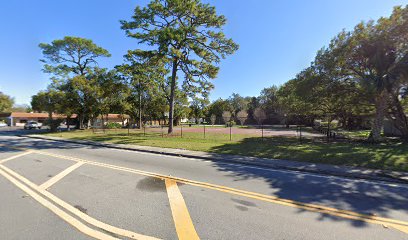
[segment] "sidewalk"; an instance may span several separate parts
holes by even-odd
[[[311,163],[277,159],[272,159],[233,155],[212,153],[186,150],[180,149],[162,148],[147,146],[142,146],[126,144],[116,144],[96,142],[92,141],[67,139],[56,137],[52,137],[40,135],[21,135],[21,137],[25,137],[39,139],[87,145],[112,148],[151,153],[199,159],[214,161],[219,161],[232,163],[252,165],[267,168],[288,170],[336,176],[351,178],[381,181],[396,183],[404,183],[408,184],[408,173],[392,171],[369,169],[362,168]]]

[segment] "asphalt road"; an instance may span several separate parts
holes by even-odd
[[[0,239],[199,239],[382,239],[408,239],[408,185],[383,183],[271,169],[144,153],[16,137],[14,132],[0,135]]]

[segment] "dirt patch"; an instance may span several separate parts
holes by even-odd
[[[136,186],[136,189],[147,192],[165,192],[166,190],[165,185],[163,180],[157,178],[151,177],[145,177],[145,178],[139,181]]]

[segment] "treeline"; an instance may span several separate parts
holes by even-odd
[[[407,105],[408,67],[408,7],[396,7],[390,17],[384,17],[374,21],[363,22],[359,24],[351,31],[343,31],[331,40],[329,46],[321,49],[317,54],[311,66],[299,73],[296,78],[285,83],[281,88],[282,103],[283,111],[292,114],[325,116],[329,122],[336,117],[343,125],[351,127],[360,116],[372,116],[371,133],[369,137],[369,141],[379,141],[381,137],[381,131],[384,125],[384,119],[387,118],[401,133],[404,137],[408,137]]]
[[[98,68],[98,58],[111,56],[107,50],[95,44],[92,40],[76,37],[68,37],[48,43],[40,44],[44,58],[44,71],[52,75],[52,82],[46,90],[39,93],[32,98],[32,106],[34,110],[52,112],[65,113],[68,117],[74,114],[78,114],[80,128],[89,127],[96,117],[109,113],[129,114],[133,119],[137,119],[137,126],[141,126],[143,120],[148,118],[159,119],[168,119],[169,133],[173,132],[173,124],[178,122],[188,107],[189,100],[206,104],[209,93],[213,86],[210,80],[216,78],[219,68],[219,61],[237,50],[239,46],[230,39],[221,31],[227,20],[223,15],[218,15],[214,7],[208,4],[204,4],[199,0],[153,0],[145,7],[136,7],[130,21],[121,21],[121,27],[129,38],[133,38],[140,48],[128,51],[124,58],[125,62],[110,70]]]
[[[30,112],[32,111],[31,107],[26,104],[15,104],[14,98],[0,91],[0,113],[9,112]]]
[[[289,121],[312,125],[313,119],[321,119],[330,123],[335,119],[339,121],[343,128],[351,129],[360,127],[367,119],[371,120],[371,133],[369,137],[369,141],[379,141],[381,137],[381,131],[384,125],[384,120],[388,119],[404,138],[408,138],[408,123],[407,119],[408,99],[408,7],[396,7],[390,17],[383,17],[376,21],[361,22],[351,31],[343,31],[333,38],[328,46],[321,49],[310,66],[302,71],[293,79],[287,82],[278,88],[274,87],[265,89],[258,98],[244,98],[249,112],[257,103],[270,114],[274,114]],[[238,108],[234,107],[233,101],[238,98],[233,96],[228,100],[217,100],[208,108],[219,116],[221,111],[216,110],[220,105],[225,104],[225,110],[236,112]]]
[[[238,50],[238,46],[220,30],[226,22],[225,16],[216,14],[215,8],[198,0],[154,0],[145,7],[137,7],[130,21],[121,21],[121,28],[143,48],[128,51],[123,63],[110,70],[98,68],[98,58],[111,56],[107,50],[94,44],[91,40],[75,37],[66,37],[48,44],[40,44],[44,57],[44,71],[51,74],[52,82],[47,90],[32,97],[33,110],[63,113],[69,115],[78,114],[81,128],[91,125],[92,120],[107,113],[129,114],[139,127],[146,121],[153,119],[169,125],[169,134],[173,129],[173,124],[177,124],[183,118],[203,119],[207,122],[222,123],[232,120],[249,124],[258,123],[304,124],[311,125],[316,118],[329,122],[337,119],[343,128],[354,129],[362,126],[364,121],[371,120],[370,141],[380,141],[384,120],[387,119],[408,139],[407,105],[408,67],[408,7],[396,7],[391,16],[358,24],[352,31],[343,31],[331,40],[330,44],[319,51],[310,66],[302,71],[293,79],[278,87],[265,88],[258,97],[242,97],[236,94],[227,99],[219,99],[209,104],[208,97],[213,86],[210,80],[216,77],[220,60]]]

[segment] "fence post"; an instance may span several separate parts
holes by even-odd
[[[232,120],[230,120],[230,141],[232,141]]]
[[[264,139],[264,132],[263,128],[264,130],[263,121],[261,124],[262,140],[263,142]]]
[[[181,129],[181,138],[183,138],[183,127],[182,123],[180,123]]]
[[[145,124],[143,125],[144,137],[146,136],[146,128]]]
[[[204,126],[204,140],[206,137],[206,132],[205,123]]]
[[[163,132],[163,125],[161,125],[161,129],[162,139],[164,137]]]
[[[128,118],[128,137],[130,134],[130,120]]]

